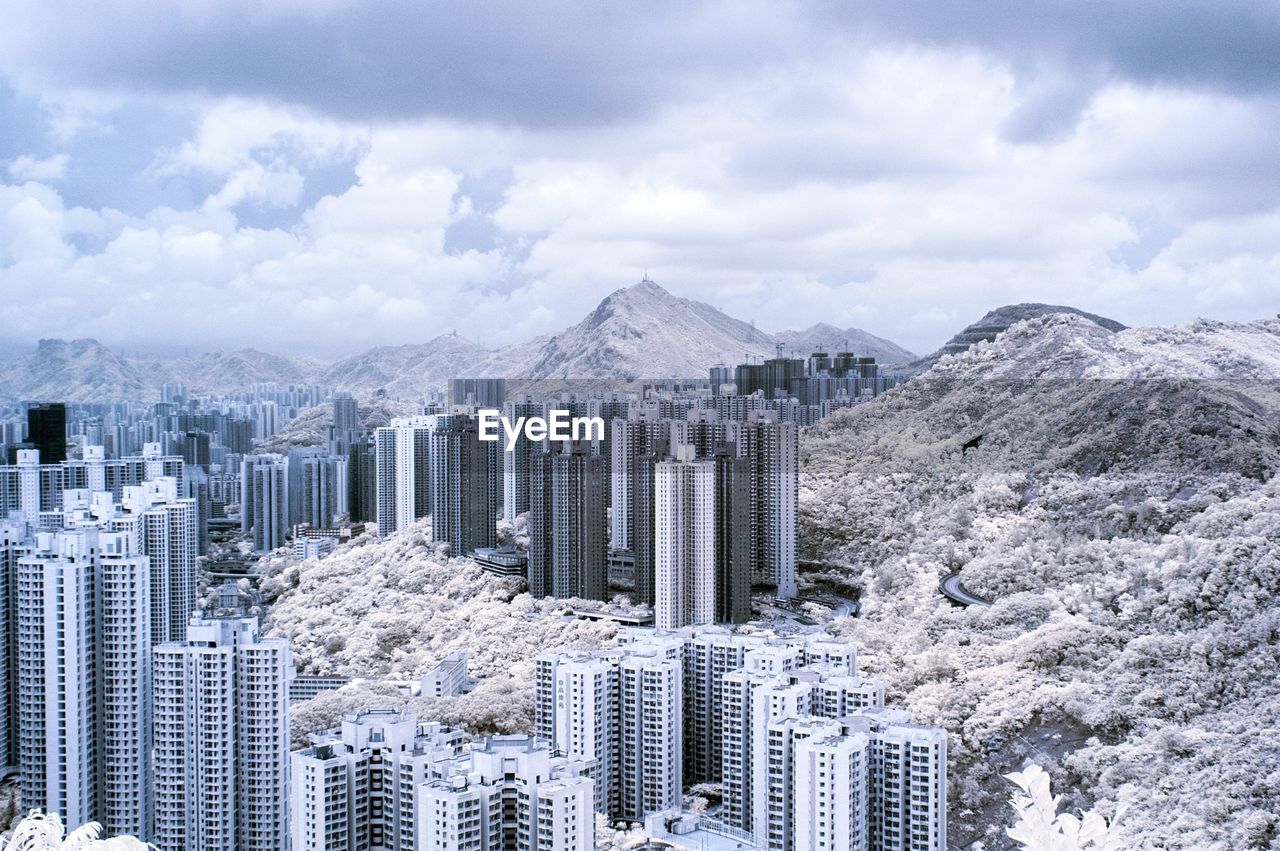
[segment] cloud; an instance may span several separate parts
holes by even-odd
[[[0,42],[0,67],[45,124],[0,139],[11,185],[0,186],[0,289],[40,295],[0,304],[0,327],[19,340],[58,335],[158,344],[252,345],[333,356],[376,344],[421,341],[451,329],[493,345],[561,329],[646,270],[664,285],[773,330],[825,321],[860,326],[924,352],[996,304],[1030,300],[1069,303],[1133,323],[1182,321],[1200,309],[1239,319],[1268,313],[1280,292],[1274,227],[1280,171],[1271,149],[1280,130],[1275,64],[1260,60],[1274,33],[1271,7],[1243,3],[1209,6],[1080,3],[860,4],[856,7],[754,2],[697,5],[447,4],[324,2],[227,0],[170,6],[113,2],[104,17],[68,14],[56,4],[17,3]]]
[[[69,158],[68,154],[57,154],[46,158],[40,159],[27,155],[20,156],[9,162],[7,168],[8,174],[12,179],[20,181],[34,181],[49,182],[62,180],[65,176]]]

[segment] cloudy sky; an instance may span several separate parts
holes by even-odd
[[[1074,304],[1136,325],[1273,316],[1280,302],[1280,7],[1274,2],[1036,1],[692,2],[353,0],[105,0],[93,7],[59,0],[9,0],[0,45],[0,347],[29,347],[38,337],[94,337],[129,350],[243,346],[332,357],[382,343],[421,342],[449,329],[497,345],[576,323],[605,294],[648,274],[668,288],[774,331],[823,321],[863,327],[923,353],[995,304],[1032,300]]]

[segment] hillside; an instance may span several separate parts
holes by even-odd
[[[1280,526],[1280,323],[1199,323],[1176,329],[1108,330],[1083,316],[1058,314],[1027,320],[969,351],[943,358],[930,372],[866,405],[840,413],[804,433],[801,487],[801,549],[862,585],[862,618],[838,625],[857,644],[871,674],[886,679],[890,699],[952,732],[952,843],[1005,848],[1002,774],[1030,757],[1052,769],[1058,791],[1075,790],[1072,803],[1111,812],[1120,799],[1131,805],[1121,828],[1131,847],[1225,849],[1270,847],[1280,806],[1280,682],[1280,563],[1275,546]],[[937,593],[938,580],[957,570],[968,589],[995,601],[991,607],[953,608]]]
[[[252,349],[243,349],[225,353],[217,352],[206,353],[170,364],[170,371],[176,376],[173,380],[184,382],[191,393],[222,393],[243,390],[253,383],[274,382],[282,387],[303,385],[315,382],[321,367],[317,362],[267,353]]]
[[[73,340],[45,339],[39,341],[35,350],[0,366],[0,397],[24,400],[42,400],[88,402],[105,402],[117,399],[152,399],[158,385],[150,375],[94,339]]]
[[[333,423],[333,404],[323,404],[304,409],[273,436],[256,443],[255,451],[287,453],[292,448],[324,446],[328,438],[328,429]],[[420,408],[411,403],[380,398],[362,398],[357,401],[361,429],[369,430],[389,425],[392,418],[413,416]]]
[[[804,357],[815,351],[825,351],[832,353],[839,351],[848,351],[860,356],[870,356],[875,358],[879,364],[889,367],[903,367],[918,360],[918,356],[893,342],[857,328],[840,329],[827,323],[818,323],[808,328],[798,331],[782,331],[773,335],[775,340],[786,345],[793,355]]]
[[[996,308],[949,339],[939,350],[910,364],[908,370],[912,374],[922,374],[944,356],[960,353],[981,342],[991,342],[1000,334],[1019,322],[1059,314],[1071,314],[1085,318],[1107,331],[1114,332],[1124,330],[1125,326],[1113,320],[1072,307],[1037,303],[1020,303]]]
[[[273,601],[266,623],[271,634],[289,638],[299,673],[333,673],[366,677],[412,677],[420,675],[455,650],[468,649],[471,675],[485,678],[472,694],[432,708],[434,717],[484,730],[519,731],[532,725],[534,656],[549,646],[602,647],[616,632],[615,624],[582,620],[566,614],[571,601],[533,598],[522,591],[523,581],[486,574],[472,560],[441,558],[431,541],[430,520],[424,520],[384,540],[364,535],[325,559],[300,561],[284,554],[262,559],[259,566],[267,601]],[[356,696],[349,705],[341,698],[323,698],[301,708],[302,719],[295,721],[299,733],[333,724],[343,710],[360,704]]]
[[[47,339],[39,341],[35,351],[0,365],[0,398],[66,401],[70,402],[151,401],[159,399],[162,385],[168,382],[185,383],[191,394],[228,392],[245,389],[253,382],[274,382],[282,386],[301,385],[314,382],[319,365],[304,359],[290,358],[248,349],[226,353],[214,352],[188,357],[127,357],[92,339],[72,340]]]
[[[323,370],[318,379],[321,384],[355,392],[369,392],[381,389],[393,396],[412,401],[419,399],[430,389],[445,389],[449,378],[472,374],[477,364],[490,355],[490,351],[456,334],[439,336],[424,344],[378,347],[335,363]]]

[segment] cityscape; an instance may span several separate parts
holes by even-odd
[[[200,398],[180,384],[164,384],[159,401],[84,405],[22,403],[4,424],[2,612],[10,649],[3,661],[6,754],[24,806],[58,814],[69,829],[97,822],[108,836],[135,836],[161,849],[595,849],[597,824],[634,825],[656,840],[730,843],[732,847],[944,849],[947,835],[947,734],[885,704],[883,683],[860,676],[855,645],[835,640],[799,615],[781,629],[737,630],[754,619],[753,597],[788,606],[796,601],[799,429],[883,393],[897,382],[868,357],[846,352],[783,355],[735,366],[713,365],[705,378],[631,382],[634,388],[547,390],[545,382],[458,378],[411,415],[366,428],[359,399],[337,388],[252,385],[242,393]],[[492,573],[520,578],[533,596],[571,601],[581,616],[619,624],[615,650],[547,649],[536,658],[532,727],[517,733],[472,733],[403,708],[371,704],[342,714],[340,726],[291,739],[290,706],[347,684],[350,678],[296,673],[288,640],[266,634],[264,605],[245,560],[274,552],[319,561],[358,537],[402,535],[427,517],[442,558],[465,557]],[[452,698],[472,688],[465,645],[420,676],[419,693]],[[330,414],[324,445],[256,451],[312,407]],[[512,423],[580,418],[602,426],[534,440]],[[710,811],[686,809],[686,789],[719,783],[723,805]],[[510,432],[486,441],[480,424],[489,411]],[[525,530],[519,541],[499,540],[500,523]]]
[[[11,0],[0,37],[0,851],[1280,851],[1280,102],[1280,5],[1271,0],[811,3],[792,0],[627,4],[553,0],[218,0],[206,2]]]

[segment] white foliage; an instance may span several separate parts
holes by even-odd
[[[800,543],[805,556],[836,565],[861,586],[861,618],[835,620],[832,629],[857,644],[864,671],[887,682],[886,700],[950,731],[952,841],[1002,841],[1004,800],[997,777],[1029,760],[1065,770],[1073,806],[1110,814],[1122,798],[1131,806],[1117,828],[1127,847],[1182,849],[1272,848],[1280,834],[1280,564],[1280,382],[1258,380],[1277,360],[1280,322],[1216,323],[1110,334],[1080,318],[1053,317],[1017,325],[994,342],[940,362],[930,374],[806,430],[802,438]],[[1124,375],[1169,375],[1198,358],[1215,376],[1240,366],[1249,381],[1125,380]],[[959,570],[968,589],[995,601],[991,607],[953,608],[936,591],[940,577]],[[1059,380],[1101,372],[1108,379]]]
[[[60,818],[56,813],[44,814],[37,810],[33,810],[17,824],[4,847],[4,851],[81,851],[144,851],[152,847],[133,837],[123,836],[101,839],[101,826],[96,823],[88,823],[67,834]]]
[[[1031,764],[1019,772],[1014,772],[1004,776],[1023,791],[1011,798],[1011,804],[1017,815],[1017,824],[1007,829],[1008,835],[1028,851],[1121,851],[1126,845],[1112,829],[1123,813],[1124,807],[1119,807],[1110,825],[1104,817],[1092,811],[1084,812],[1079,819],[1069,813],[1057,813],[1060,797],[1051,796],[1049,775],[1039,765]]]

